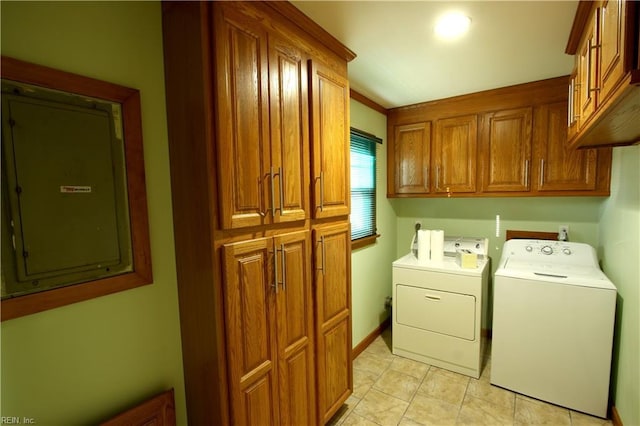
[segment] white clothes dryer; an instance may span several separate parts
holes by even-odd
[[[485,320],[489,273],[490,267],[488,258],[478,258],[477,268],[463,268],[458,265],[454,257],[446,256],[442,261],[421,263],[412,252],[393,262],[393,295],[392,350],[394,354],[477,378],[481,375],[484,340],[481,327]]]
[[[508,240],[504,245],[502,256],[495,274],[493,314],[491,383],[548,402],[604,418],[607,413],[617,288],[600,269],[594,249],[583,243],[539,240]]]

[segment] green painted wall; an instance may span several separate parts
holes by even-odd
[[[178,424],[185,425],[186,421],[175,268],[165,104],[160,2],[13,2],[1,1],[1,50],[3,55],[139,89],[141,93],[144,151],[154,283],[143,287],[4,322],[1,326],[1,415],[33,418],[40,425],[94,424],[154,394],[175,387]]]
[[[352,251],[352,336],[353,346],[359,344],[362,340],[379,326],[382,321],[388,317],[389,313],[384,306],[385,298],[391,295],[391,264],[396,257],[396,217],[390,202],[386,197],[386,179],[387,175],[386,164],[386,116],[375,111],[352,99],[350,105],[350,114],[351,126],[375,135],[383,139],[383,144],[377,146],[376,156],[377,214],[377,231],[381,235],[377,240],[376,244]]]
[[[598,249],[604,271],[618,288],[616,325],[614,338],[612,392],[617,410],[625,426],[640,425],[640,260],[640,145],[614,149],[612,174],[611,195],[601,208]]]

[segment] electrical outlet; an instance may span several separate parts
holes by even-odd
[[[567,241],[568,239],[569,226],[567,225],[559,225],[559,227],[558,240],[563,241]]]

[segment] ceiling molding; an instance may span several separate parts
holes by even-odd
[[[388,115],[388,111],[386,108],[353,89],[350,89],[350,97],[355,100],[381,113],[381,114]]]

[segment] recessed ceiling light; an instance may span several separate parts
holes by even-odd
[[[459,12],[453,12],[444,15],[438,20],[434,29],[437,36],[446,39],[452,39],[460,36],[468,31],[471,22],[471,18]]]

